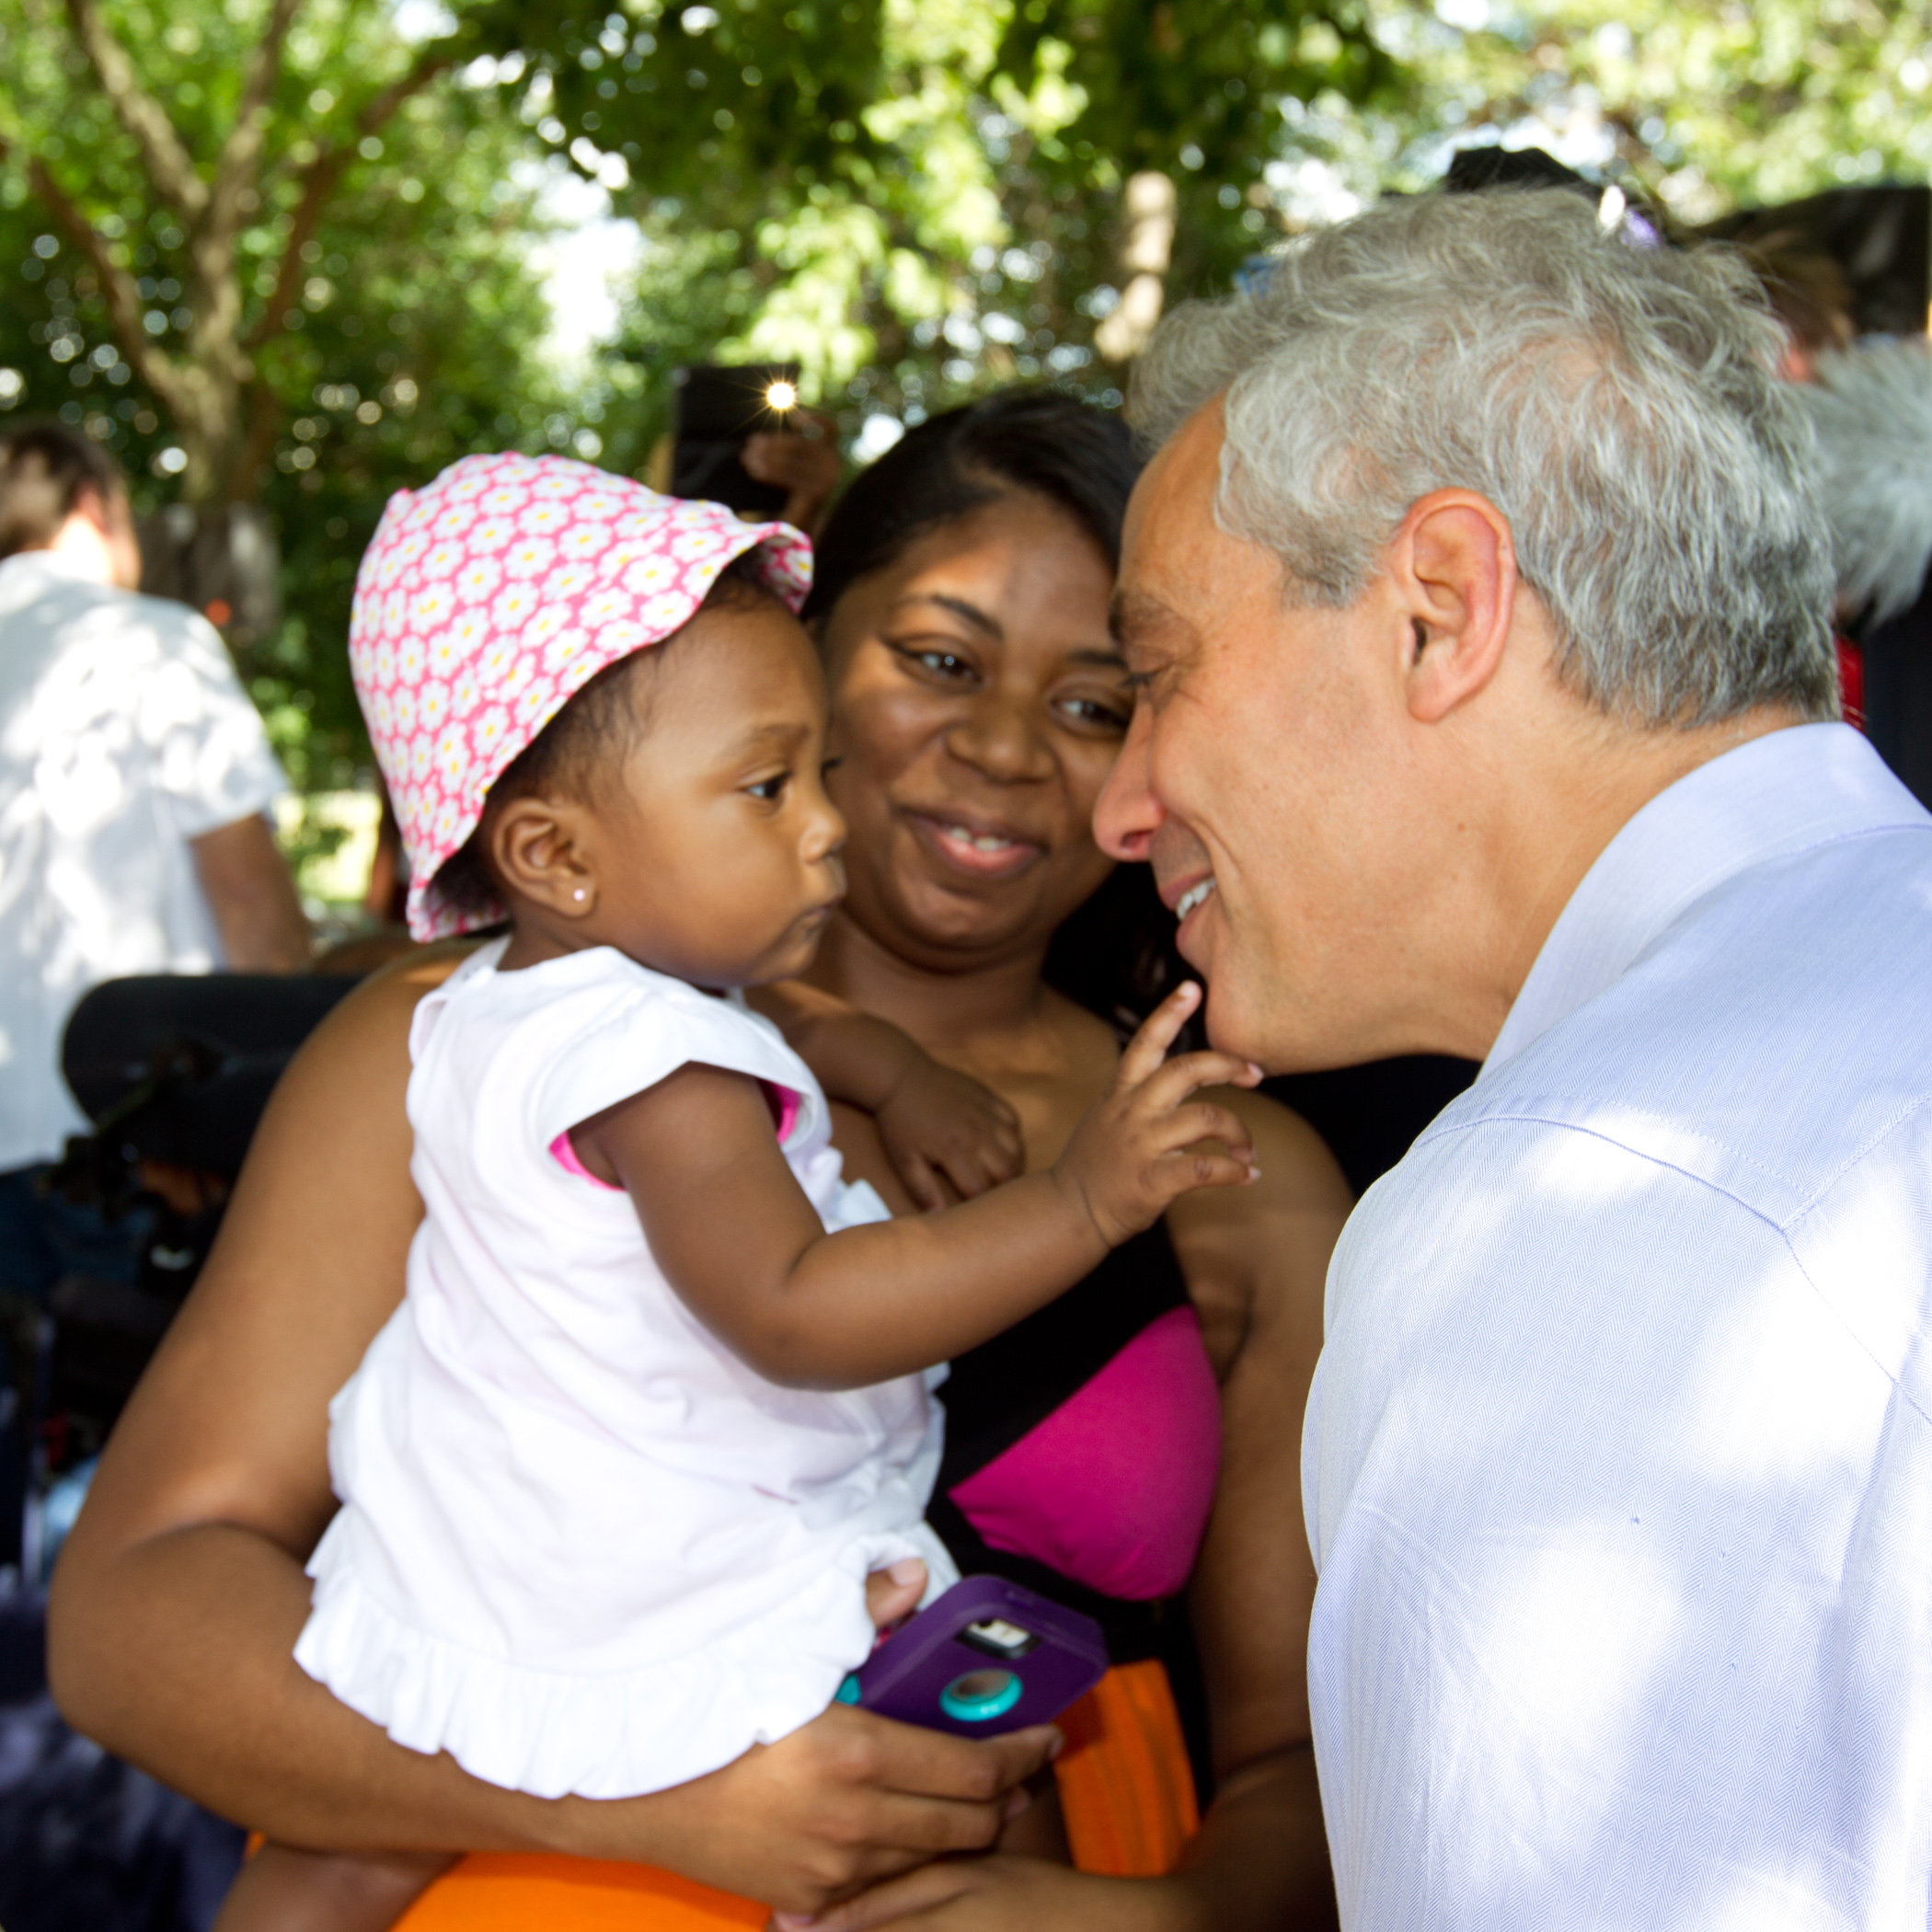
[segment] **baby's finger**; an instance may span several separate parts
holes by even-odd
[[[1249,1167],[1256,1164],[1252,1141],[1248,1126],[1231,1110],[1208,1100],[1177,1108],[1162,1126],[1159,1138],[1169,1149],[1179,1150],[1207,1140],[1220,1143],[1229,1154]]]
[[[916,1206],[923,1212],[937,1212],[948,1205],[945,1190],[932,1167],[922,1155],[907,1150],[897,1162],[902,1180]]]
[[[1259,1176],[1252,1165],[1227,1155],[1195,1149],[1167,1154],[1152,1164],[1149,1172],[1156,1190],[1168,1202],[1188,1191],[1205,1187],[1223,1186],[1237,1187],[1250,1185]]]
[[[948,1181],[961,1200],[975,1199],[997,1182],[988,1179],[982,1160],[973,1149],[952,1148],[936,1158]]]
[[[1158,1068],[1184,1024],[1200,1006],[1202,995],[1199,983],[1190,980],[1164,999],[1135,1034],[1123,1052],[1117,1075],[1116,1090],[1143,1083]]]
[[[1179,1105],[1191,1093],[1202,1087],[1225,1086],[1245,1088],[1253,1087],[1261,1076],[1252,1062],[1212,1050],[1178,1055],[1156,1068],[1143,1084],[1135,1103],[1165,1110]]]
[[[1013,1179],[1024,1171],[1026,1156],[1024,1138],[1017,1128],[1009,1133],[1004,1131],[987,1138],[977,1150],[978,1157],[983,1162],[990,1176],[996,1182]]]

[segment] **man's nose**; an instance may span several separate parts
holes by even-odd
[[[1145,704],[1136,705],[1126,740],[1098,799],[1094,818],[1094,837],[1104,852],[1120,860],[1135,862],[1147,860],[1153,837],[1167,815],[1151,789],[1149,757],[1152,726],[1151,712]]]

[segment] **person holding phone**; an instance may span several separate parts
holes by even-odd
[[[294,1843],[473,1848],[404,1921],[412,1931],[570,1920],[600,1896],[648,1924],[763,1924],[765,1903],[848,1925],[1179,1926],[1319,1924],[1333,1912],[1308,1737],[1304,1649],[1314,1577],[1293,1511],[1301,1400],[1318,1349],[1322,1274],[1349,1196],[1324,1148],[1292,1115],[1246,1094],[1225,1095],[1256,1145],[1263,1179],[1173,1212],[1041,1317],[955,1360],[945,1390],[949,1445],[928,1512],[963,1570],[998,1572],[1100,1621],[1117,1668],[1092,1704],[1068,1713],[1054,1777],[1039,1780],[1050,1741],[1038,1730],[977,1744],[837,1706],[779,1743],[652,1799],[546,1803],[492,1790],[344,1713],[287,1659],[309,1604],[301,1565],[334,1510],[322,1455],[324,1404],[395,1306],[420,1204],[408,1180],[401,1098],[413,1012],[457,961],[431,952],[352,995],[298,1061],[265,1121],[220,1248],[110,1451],[56,1586],[55,1684],[81,1727],[212,1803]],[[1119,890],[1090,837],[1090,811],[1129,716],[1105,616],[1120,523],[1136,465],[1119,424],[1063,397],[1003,397],[920,427],[857,484],[828,527],[811,606],[827,667],[850,887],[796,1006],[876,1012],[1015,1106],[1034,1169],[1049,1166],[1120,1062],[1113,998],[1086,1012],[1049,985]],[[953,1198],[943,1173],[902,1181],[864,1110],[834,1104],[834,1144],[899,1213]],[[1213,1780],[1199,1823],[1168,1677],[1186,1669],[1182,1592],[1200,1643]],[[878,1614],[903,1616],[918,1591],[880,1584]],[[1136,949],[1104,927],[1124,968]]]

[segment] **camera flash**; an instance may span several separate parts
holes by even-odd
[[[765,403],[774,410],[781,413],[790,410],[798,404],[798,391],[790,381],[780,379],[771,382],[765,394]]]

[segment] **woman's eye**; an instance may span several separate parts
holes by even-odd
[[[1131,707],[1113,702],[1089,698],[1069,698],[1062,701],[1059,707],[1063,715],[1084,726],[1096,727],[1111,731],[1125,731],[1131,720]]]
[[[900,656],[909,663],[938,679],[949,682],[962,681],[976,676],[976,668],[968,659],[943,649],[901,646],[895,647]]]

